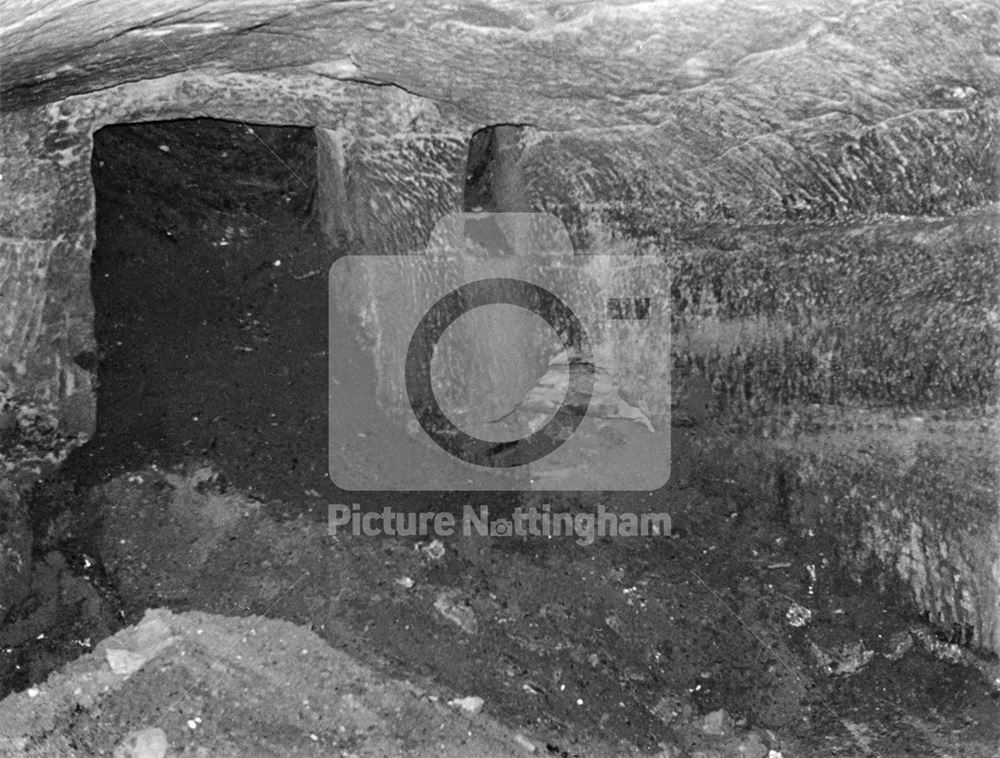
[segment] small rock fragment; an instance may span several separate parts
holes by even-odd
[[[826,673],[832,676],[849,676],[856,673],[865,667],[874,656],[874,652],[865,648],[863,641],[859,641],[842,645],[831,652],[827,652],[810,640],[810,649],[816,660]]]
[[[668,693],[662,697],[650,710],[652,714],[658,717],[664,724],[669,726],[678,719],[689,720],[692,712],[691,705],[683,697],[676,693]]]
[[[794,627],[799,628],[806,626],[812,620],[812,611],[808,608],[794,601],[788,609],[786,613],[786,618],[789,624]]]
[[[518,733],[514,737],[514,742],[520,747],[530,753],[534,753],[536,750],[536,746],[526,737]]]
[[[888,649],[883,655],[891,661],[896,661],[902,658],[913,648],[915,643],[909,630],[895,632],[889,639]]]
[[[420,548],[423,553],[431,560],[440,560],[445,554],[446,550],[444,545],[439,539],[435,539],[428,544]]]
[[[767,758],[770,751],[759,734],[754,731],[749,731],[741,740],[737,748],[737,755],[741,758]]]
[[[113,648],[107,650],[106,658],[111,669],[117,675],[128,676],[139,670],[145,663],[147,659],[144,655],[125,649],[117,649]]]
[[[166,735],[162,729],[155,727],[131,731],[115,748],[113,754],[114,758],[165,758],[169,747]]]
[[[482,698],[474,696],[470,696],[463,698],[459,698],[448,701],[448,705],[459,708],[471,714],[476,714],[480,712],[483,706],[484,702]]]
[[[434,608],[447,620],[457,625],[467,634],[474,635],[478,633],[478,622],[471,608],[455,603],[455,592],[446,592],[439,595],[434,604]]]
[[[723,708],[709,713],[702,718],[701,731],[706,734],[716,736],[727,736],[731,734],[733,725],[732,720],[728,713]]]

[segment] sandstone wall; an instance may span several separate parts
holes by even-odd
[[[459,140],[457,123],[443,119],[434,104],[398,90],[345,83],[316,76],[235,75],[210,78],[180,74],[159,80],[125,84],[93,96],[69,98],[61,102],[4,114],[1,137],[4,180],[0,190],[0,292],[5,307],[0,312],[0,397],[13,403],[30,404],[56,420],[65,435],[89,434],[94,425],[93,367],[85,356],[96,349],[92,332],[93,310],[89,286],[90,255],[94,245],[94,202],[90,171],[93,132],[108,124],[178,118],[210,117],[256,123],[318,125],[347,136],[349,160],[361,168],[352,173],[347,189],[355,204],[348,208],[348,217],[360,219],[350,233],[362,243],[381,250],[400,239],[401,229],[414,218],[417,205],[432,212],[454,207],[460,192],[463,160],[444,156]],[[441,188],[402,181],[390,192],[390,179],[405,175],[420,160],[440,175]]]
[[[789,201],[807,173],[793,155],[771,155],[761,163],[788,171],[736,172],[741,153],[701,163],[673,155],[663,132],[641,130],[627,140],[615,131],[579,134],[523,133],[520,173],[527,178],[529,203],[564,218],[581,249],[598,250],[623,244],[664,256],[671,270],[673,384],[682,397],[686,380],[694,372],[711,380],[713,425],[699,434],[697,467],[712,487],[723,481],[752,481],[766,471],[757,498],[781,504],[780,517],[796,528],[830,536],[837,557],[861,573],[875,561],[891,569],[936,624],[991,649],[1000,649],[1000,426],[997,415],[1000,357],[1000,257],[997,253],[1000,225],[994,185],[995,162],[988,146],[996,131],[996,119],[978,107],[923,112],[845,139],[837,150],[813,158],[808,170],[824,179],[826,202]],[[931,153],[940,159],[932,168],[924,158]],[[948,183],[947,176],[971,179]]]

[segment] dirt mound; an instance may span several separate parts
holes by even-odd
[[[196,612],[177,614],[161,609],[148,611],[140,624],[120,631],[40,685],[0,701],[0,754],[63,757],[107,754],[118,745],[137,741],[139,730],[162,730],[172,756],[305,756],[328,755],[385,756],[506,756],[531,754],[534,743],[479,714],[467,713],[444,697],[375,672],[326,644],[312,632],[290,623],[257,617],[231,618]]]

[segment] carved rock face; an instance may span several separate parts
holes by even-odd
[[[9,109],[53,101],[139,79],[151,80],[179,72],[194,76],[273,70],[334,80],[395,85],[482,123],[516,122],[557,130],[622,126],[676,126],[687,131],[685,141],[726,149],[758,136],[814,121],[816,132],[833,133],[917,110],[966,108],[990,93],[997,49],[995,5],[985,2],[946,4],[919,1],[902,8],[864,1],[845,8],[814,0],[804,3],[647,2],[538,4],[523,2],[480,4],[334,4],[315,2],[200,3],[178,0],[149,6],[105,0],[85,5],[61,1],[28,11],[15,1],[0,4],[5,19],[3,107]]]

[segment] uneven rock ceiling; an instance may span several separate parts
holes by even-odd
[[[2,108],[7,110],[185,71],[209,74],[274,71],[393,86],[435,100],[443,109],[483,123],[518,122],[552,130],[673,124],[701,142],[719,139],[719,150],[737,141],[819,122],[825,132],[872,124],[917,110],[961,107],[996,94],[1000,71],[999,9],[993,2],[834,2],[827,0],[741,2],[686,0],[639,2],[550,2],[434,3],[292,0],[261,2],[170,0],[58,0],[54,2],[0,2],[3,57]]]

